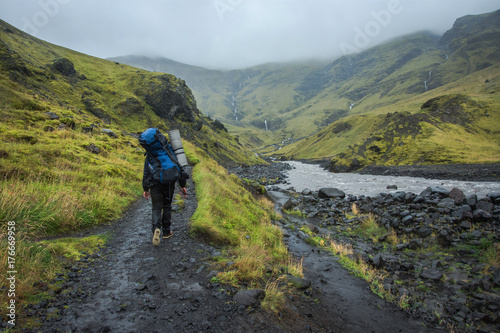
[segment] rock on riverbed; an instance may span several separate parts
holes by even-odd
[[[492,192],[480,198],[475,195],[466,195],[458,188],[447,190],[438,185],[427,188],[420,193],[398,191],[390,193],[381,193],[375,196],[353,196],[333,188],[324,188],[317,191],[305,190],[297,194],[294,189],[284,190],[271,184],[287,182],[284,173],[287,165],[279,163],[266,169],[262,167],[258,170],[251,167],[237,170],[238,175],[268,186],[268,190],[283,192],[290,197],[283,207],[288,211],[298,211],[306,217],[304,223],[316,226],[319,236],[340,242],[351,244],[357,256],[385,275],[383,286],[399,300],[404,294],[409,303],[407,311],[423,319],[430,324],[452,327],[457,331],[493,332],[500,329],[500,275],[499,262],[500,240],[500,193]],[[369,215],[374,216],[377,224],[387,230],[377,238],[363,237],[356,232],[364,217]]]

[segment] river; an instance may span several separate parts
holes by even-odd
[[[388,193],[401,191],[419,194],[428,187],[434,187],[438,186],[449,190],[457,188],[463,191],[465,195],[477,194],[478,198],[483,198],[489,193],[496,192],[500,192],[500,182],[484,182],[428,179],[416,177],[398,176],[366,175],[351,173],[332,173],[325,170],[321,167],[317,165],[303,163],[295,161],[283,162],[290,165],[294,168],[287,171],[288,180],[289,184],[280,184],[279,187],[285,189],[292,187],[299,192],[305,189],[309,189],[313,191],[326,187],[338,188],[346,193],[358,196],[362,195],[371,196],[375,196],[380,193]],[[390,185],[395,185],[398,189],[386,189]]]

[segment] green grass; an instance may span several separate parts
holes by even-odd
[[[223,270],[217,277],[218,282],[235,286],[247,286],[264,288],[271,291],[264,300],[264,307],[274,312],[283,305],[283,294],[276,281],[280,279],[284,272],[298,276],[302,276],[302,266],[292,260],[283,241],[282,234],[278,227],[272,224],[272,219],[277,218],[274,211],[274,204],[265,197],[254,197],[244,186],[243,182],[212,160],[201,158],[193,170],[193,181],[197,184],[196,193],[198,201],[198,207],[191,219],[191,231],[211,243],[224,247],[228,259],[219,260],[219,264]],[[228,268],[223,264],[230,260],[233,264]]]

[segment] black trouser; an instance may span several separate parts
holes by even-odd
[[[164,184],[154,186],[150,188],[150,191],[152,203],[152,232],[157,228],[161,228],[164,234],[168,234],[170,232],[171,222],[171,205],[175,189],[175,182],[172,183]]]

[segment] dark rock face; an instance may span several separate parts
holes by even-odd
[[[76,76],[77,73],[72,62],[69,59],[65,58],[60,58],[62,59],[57,59],[52,65],[55,70],[65,76],[71,77]]]
[[[166,74],[161,76],[156,77],[150,81],[147,87],[141,88],[136,91],[137,95],[143,97],[147,104],[151,106],[156,114],[161,117],[170,120],[177,118],[182,121],[191,122],[196,122],[196,116],[199,112],[196,107],[195,100],[190,89],[187,86],[184,81],[174,82],[174,77]]]

